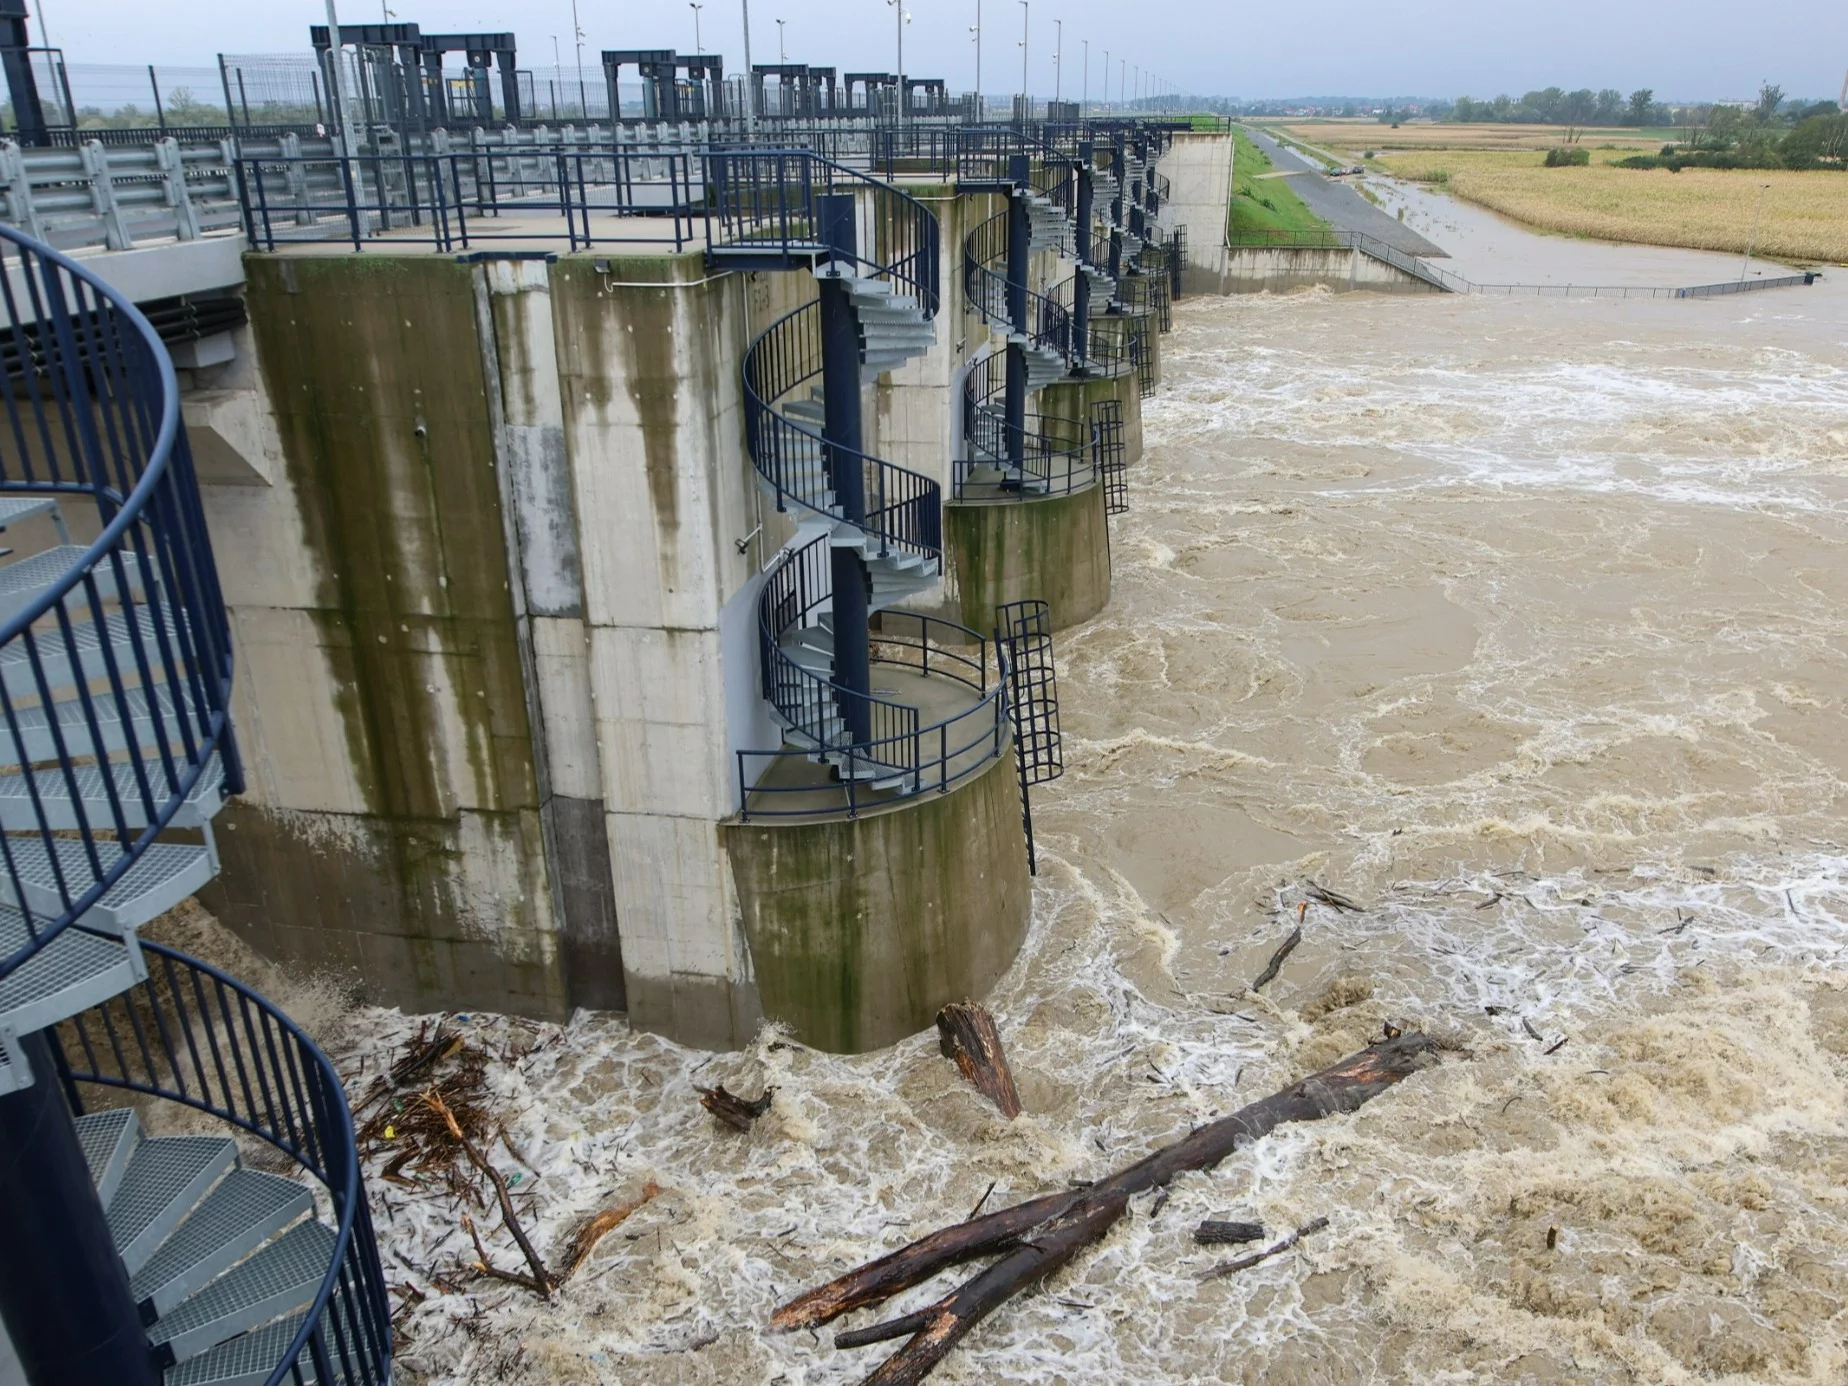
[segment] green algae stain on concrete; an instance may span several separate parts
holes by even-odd
[[[470,267],[434,257],[369,255],[340,258],[247,257],[248,301],[267,387],[276,406],[287,478],[314,568],[312,619],[335,678],[349,757],[370,818],[389,824],[426,824],[429,831],[381,833],[402,919],[464,919],[478,912],[457,885],[462,873],[441,827],[465,810],[517,812],[537,806],[537,780],[516,629]],[[494,908],[496,933],[508,938],[544,922],[531,900]]]
[[[925,1029],[946,1002],[984,995],[1007,969],[1025,938],[1030,897],[1011,752],[948,796],[925,795],[900,809],[864,817],[803,823],[733,823],[722,826],[765,1017],[789,1025],[802,1042],[833,1052],[865,1052]]]
[[[1070,495],[1025,501],[951,503],[944,508],[946,546],[956,579],[961,623],[981,631],[992,626],[995,606],[1027,598],[1050,602],[1056,631],[1095,617],[1110,600],[1111,569],[1105,500],[1101,487],[1092,486]]]

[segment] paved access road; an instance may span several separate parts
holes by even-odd
[[[1368,201],[1357,190],[1323,177],[1313,164],[1287,149],[1265,134],[1246,125],[1245,132],[1270,159],[1277,169],[1298,174],[1287,181],[1311,210],[1334,225],[1374,238],[1406,253],[1417,256],[1444,257],[1447,252]]]

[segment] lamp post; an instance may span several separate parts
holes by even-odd
[[[587,121],[589,117],[583,71],[583,40],[585,36],[579,22],[577,2],[572,0],[572,11],[577,79],[580,95],[580,109]],[[612,112],[612,120],[619,118],[619,113]]]
[[[894,7],[896,16],[897,118],[898,127],[902,129],[905,117],[905,108],[907,103],[903,59],[903,29],[909,18],[904,8],[905,0],[886,0]]]
[[[1752,228],[1742,263],[1740,278],[1742,283],[1746,277],[1760,222],[1760,215],[1765,192],[1770,185],[1761,182],[1756,203]]]
[[[1030,109],[1028,70],[1028,49],[1030,10],[1030,0],[1019,0],[1023,13],[1023,37],[1020,43],[1022,50],[1022,75],[1021,96]],[[1030,115],[1029,108],[1025,114]]]
[[[982,35],[981,22],[981,0],[976,0],[976,22],[971,30],[975,47],[975,91],[977,98],[977,108],[976,117],[979,123],[983,112],[981,66],[981,39]]]
[[[1103,84],[1103,103],[1107,113],[1109,109],[1108,80],[1108,72],[1110,51],[1106,49],[1103,53],[1103,68],[1102,72]]]
[[[1054,100],[1059,101],[1062,97],[1062,19],[1055,19],[1055,52],[1054,56],[1055,72],[1055,93]]]
[[[751,54],[748,0],[741,0],[744,58],[744,102],[747,133],[753,137],[756,132],[756,89]]]
[[[689,0],[689,8],[693,11],[695,26],[695,53],[703,53],[703,46],[701,41],[700,24],[700,12],[705,6],[701,3],[697,3]]]
[[[1082,41],[1084,57],[1084,70],[1082,84],[1081,114],[1088,118],[1088,78],[1089,64],[1088,53],[1089,43],[1087,38]]]
[[[780,18],[775,20],[779,33],[779,64],[787,64],[785,38],[785,29],[786,21]]]

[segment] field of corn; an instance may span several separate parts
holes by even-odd
[[[1806,172],[1685,168],[1681,171],[1626,169],[1610,166],[1631,151],[1595,148],[1589,167],[1546,168],[1540,151],[1437,150],[1383,154],[1373,164],[1400,177],[1444,183],[1450,192],[1532,226],[1575,236],[1741,253],[1751,240],[1761,187],[1763,198],[1754,247],[1768,257],[1805,262],[1848,263],[1848,175],[1835,171]]]

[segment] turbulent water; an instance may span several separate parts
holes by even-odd
[[[1115,596],[1106,615],[1058,641],[1068,775],[1036,801],[1042,855],[1031,942],[993,997],[1028,1114],[1004,1124],[923,1038],[850,1060],[763,1040],[749,1053],[708,1058],[599,1019],[561,1028],[471,1016],[514,1144],[533,1168],[518,1190],[542,1248],[559,1246],[579,1218],[656,1180],[665,1190],[608,1239],[551,1307],[508,1285],[444,1294],[431,1280],[473,1258],[447,1198],[377,1186],[389,1280],[430,1296],[399,1317],[405,1376],[430,1382],[829,1383],[857,1381],[887,1350],[835,1351],[828,1334],[769,1335],[764,1324],[781,1299],[974,1209],[1093,1177],[1402,1025],[1440,1038],[1444,1061],[1350,1117],[1285,1130],[1133,1211],[1103,1245],[981,1327],[935,1376],[945,1383],[1841,1381],[1848,1370],[1848,724],[1848,284],[1692,303],[1326,296],[1193,300],[1180,306],[1127,515],[1114,532]],[[1190,1229],[1206,1215],[1329,1227],[1259,1268],[1208,1282]],[[363,1010],[342,1021],[339,1059],[363,1081],[415,1029],[415,1018]],[[695,1105],[694,1083],[777,1094],[749,1137],[720,1128]],[[1300,915],[1305,938],[1260,998],[1244,992]],[[1304,893],[1311,880],[1364,907],[1347,913]]]

